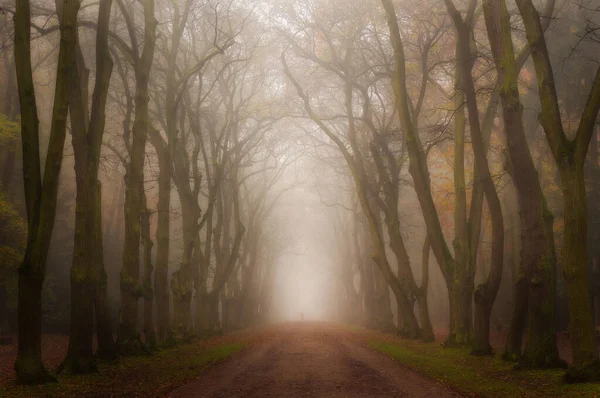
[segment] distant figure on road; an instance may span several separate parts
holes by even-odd
[[[301,321],[305,320],[304,319],[304,314],[302,311],[300,314]]]

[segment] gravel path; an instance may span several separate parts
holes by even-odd
[[[383,354],[367,348],[350,334],[332,325],[309,323],[294,323],[279,326],[268,331],[268,337],[227,361],[213,367],[197,379],[173,391],[169,397],[295,397],[299,396],[322,397],[456,397],[460,395],[435,382],[399,364]]]

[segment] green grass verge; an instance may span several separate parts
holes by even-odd
[[[470,396],[493,397],[600,397],[600,384],[565,385],[561,381],[564,371],[559,370],[527,371],[516,371],[512,370],[513,363],[503,361],[497,357],[480,357],[470,356],[467,349],[458,349],[444,348],[435,343],[425,343],[403,340],[398,340],[393,342],[380,339],[370,339],[368,343],[371,347],[388,355],[403,364],[460,392]]]
[[[226,343],[207,348],[203,341],[157,352],[153,355],[126,357],[111,363],[99,363],[98,373],[83,376],[61,375],[58,382],[41,386],[0,386],[0,396],[38,396],[59,397],[63,396],[74,397],[155,397],[164,395],[173,389],[193,379],[208,367],[244,349],[244,344],[238,343]]]

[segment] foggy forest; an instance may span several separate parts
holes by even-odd
[[[600,396],[600,1],[589,0],[0,0],[0,396],[154,397],[267,397],[321,396],[509,397]]]

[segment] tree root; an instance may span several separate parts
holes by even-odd
[[[491,346],[488,345],[487,347],[473,347],[470,352],[470,355],[475,356],[493,356],[494,354]]]
[[[40,361],[31,361],[20,359],[22,360],[17,359],[15,363],[15,368],[17,375],[17,384],[29,385],[33,385],[58,382],[57,381],[56,377],[47,370]]]
[[[58,374],[65,372],[65,373],[75,375],[80,375],[89,374],[97,372],[97,366],[95,358],[83,359],[77,359],[67,356],[63,362],[59,366],[57,370]]]
[[[600,361],[597,360],[593,362],[586,365],[581,368],[573,367],[569,367],[563,378],[565,383],[579,383],[600,382]]]
[[[117,348],[119,355],[129,356],[144,355],[150,355],[152,352],[148,348],[143,342],[139,333],[138,333],[126,340],[117,340]]]
[[[562,360],[561,358],[556,355],[552,355],[544,358],[535,360],[527,358],[526,356],[522,356],[518,359],[517,363],[513,368],[514,371],[522,370],[545,369],[566,369],[568,365],[566,361]]]

